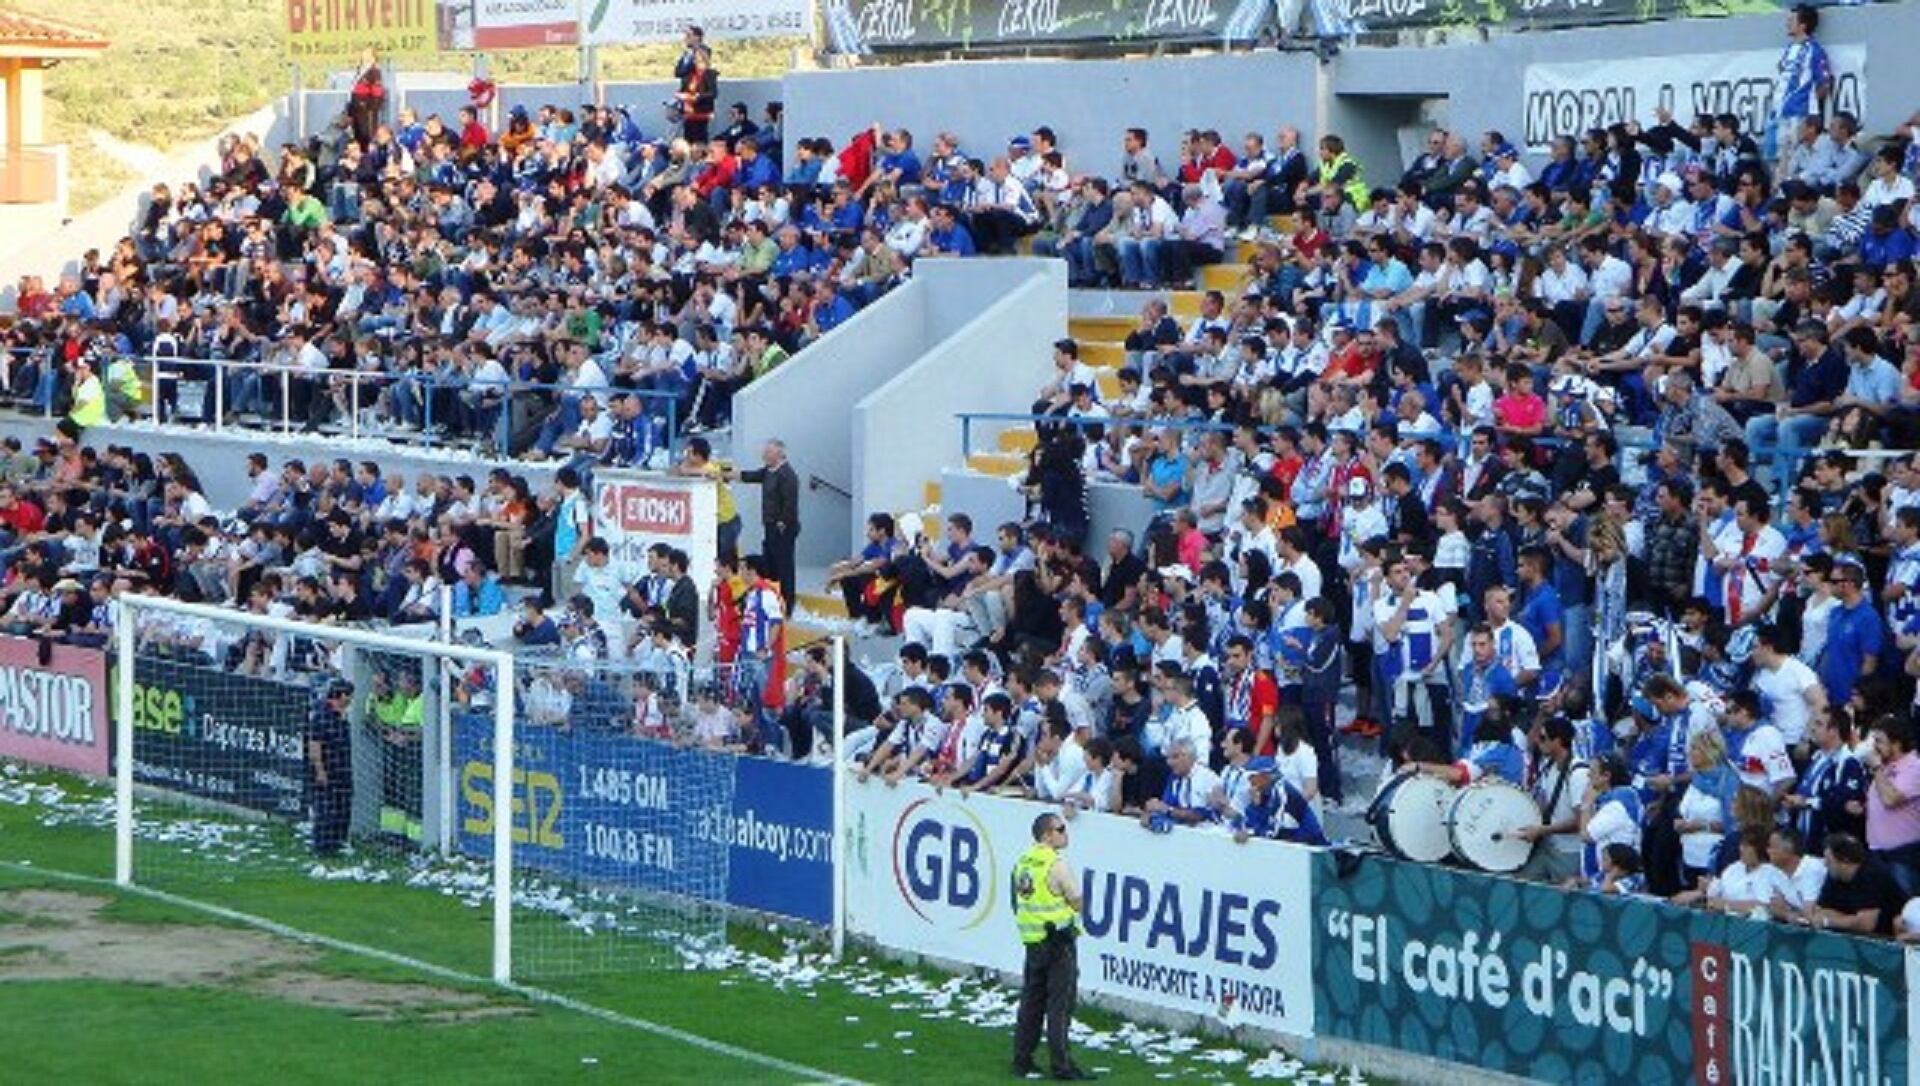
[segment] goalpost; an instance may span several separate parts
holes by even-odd
[[[115,880],[308,933],[487,976],[498,982],[683,965],[725,937],[728,853],[723,816],[733,802],[733,759],[634,734],[636,706],[665,696],[652,676],[559,654],[525,655],[433,638],[446,632],[421,626],[417,636],[312,623],[147,596],[123,597],[114,629]]]
[[[262,648],[269,654],[293,652],[295,638],[491,668],[495,677],[492,715],[494,766],[492,800],[496,812],[512,810],[514,762],[515,662],[510,654],[493,649],[415,640],[372,631],[330,627],[147,596],[122,596],[115,631],[115,880],[124,887],[135,884],[135,764],[143,752],[137,738],[137,692],[139,686],[141,628],[147,616],[167,616],[217,627],[229,622],[275,638]],[[492,842],[491,976],[498,983],[512,981],[512,887],[513,819],[504,817],[494,819]],[[260,745],[281,740],[276,736],[261,738],[242,732],[236,743],[256,754]],[[165,693],[157,710],[168,715],[167,726],[175,722]],[[308,740],[301,735],[301,755],[309,755]],[[176,725],[186,729],[195,723],[180,719]],[[281,722],[296,727],[305,722]]]

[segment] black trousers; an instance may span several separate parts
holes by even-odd
[[[1075,937],[1070,933],[1053,933],[1041,941],[1026,946],[1022,988],[1014,1039],[1014,1063],[1016,1067],[1030,1066],[1044,1023],[1051,1070],[1056,1074],[1074,1067],[1068,1051],[1068,1033],[1076,1000],[1077,980],[1077,949]]]
[[[311,782],[311,801],[313,809],[312,838],[312,851],[318,856],[330,856],[338,853],[347,841],[351,821],[353,788],[351,775],[335,771],[324,786],[315,781]]]
[[[796,577],[795,550],[798,530],[790,528],[783,530],[767,523],[764,527],[763,544],[763,557],[770,566],[770,573],[779,584],[785,608],[790,615],[796,603],[795,590]]]

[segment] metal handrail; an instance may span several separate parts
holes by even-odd
[[[511,418],[504,405],[514,394],[597,394],[603,403],[614,393],[638,397],[660,408],[646,412],[650,418],[664,419],[664,446],[675,456],[680,442],[680,396],[667,392],[606,387],[593,389],[512,379],[502,381],[415,371],[315,369],[294,364],[258,360],[199,358],[180,355],[115,354],[105,362],[130,362],[147,366],[148,406],[161,425],[173,424],[159,417],[164,383],[199,379],[191,375],[189,367],[211,368],[211,427],[215,432],[263,430],[240,422],[228,411],[226,396],[229,374],[236,371],[279,376],[280,433],[297,429],[292,413],[292,389],[295,378],[326,382],[345,381],[349,387],[347,435],[355,440],[364,436],[389,437],[388,433],[362,433],[361,410],[373,402],[362,391],[368,382],[384,385],[410,380],[421,387],[420,445],[458,444],[438,437],[434,420],[434,393],[445,390],[478,390],[501,393],[504,399],[493,437],[496,449],[505,450],[510,446]],[[39,348],[7,348],[11,354],[34,354]],[[51,401],[43,407],[46,417],[53,417]]]
[[[1080,429],[1115,427],[1191,431],[1234,432],[1237,425],[1203,420],[1177,420],[1130,416],[1079,417],[1011,412],[956,412],[953,416],[961,422],[961,465],[965,464],[974,453],[973,430],[975,423],[1020,423],[1035,425],[1069,426]],[[1807,458],[1836,450],[1860,460],[1883,460],[1913,453],[1909,450],[1788,448],[1762,445],[1750,449],[1755,463],[1789,457],[1794,471]],[[1619,450],[1651,451],[1658,447],[1657,443],[1637,435],[1623,438],[1616,429],[1613,434]],[[1546,435],[1530,438],[1536,447],[1552,449],[1568,446],[1567,439]],[[1429,436],[1445,445],[1458,443],[1462,435],[1457,430],[1443,429]],[[1264,436],[1270,436],[1282,428],[1261,424],[1253,429]],[[1784,503],[1788,487],[1776,487],[1778,502]]]

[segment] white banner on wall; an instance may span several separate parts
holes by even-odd
[[[655,543],[663,543],[688,553],[689,575],[702,594],[703,604],[712,586],[717,559],[717,490],[710,480],[601,469],[594,476],[594,533],[609,543],[612,565],[630,582],[647,573],[646,550]]]
[[[1067,858],[1083,879],[1085,932],[1080,941],[1080,990],[1304,1037],[1313,1032],[1311,850],[1268,842],[1238,845],[1223,833],[1181,828],[1168,835],[1152,834],[1130,819],[1085,814],[1072,821]],[[1032,803],[981,795],[968,798],[914,784],[898,786],[848,784],[848,927],[889,947],[1019,974],[1024,960],[1012,913],[1009,882],[1013,865],[1031,842],[1031,823],[1046,808]]]
[[[585,23],[588,41],[595,45],[679,40],[687,26],[700,25],[708,40],[811,36],[813,27],[812,0],[588,0]]]
[[[442,49],[462,51],[474,49],[488,50],[575,45],[578,39],[579,11],[577,0],[440,0]]]
[[[1557,136],[1578,136],[1589,129],[1632,120],[1652,127],[1658,108],[1670,109],[1676,123],[1687,124],[1699,113],[1732,113],[1742,118],[1743,130],[1759,137],[1774,112],[1779,52],[1772,49],[1736,52],[1689,54],[1614,60],[1528,65],[1524,75],[1524,143],[1531,151],[1544,151]],[[1864,115],[1866,48],[1862,45],[1841,45],[1828,48],[1836,81],[1827,107]]]

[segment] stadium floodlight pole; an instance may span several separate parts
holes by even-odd
[[[114,633],[116,651],[115,706],[115,882],[121,886],[131,886],[133,874],[133,775],[135,683],[134,678],[136,635],[131,613],[123,599],[116,606]]]
[[[831,747],[832,799],[832,847],[830,853],[832,868],[832,913],[831,948],[833,961],[843,959],[846,922],[846,870],[847,860],[845,806],[844,755],[846,691],[845,687],[846,639],[836,636],[833,640],[833,742]]]

